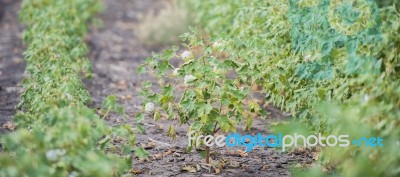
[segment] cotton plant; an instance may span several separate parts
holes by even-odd
[[[143,83],[143,88],[140,94],[145,98],[144,104],[144,111],[136,115],[139,123],[145,118],[144,114],[151,114],[156,121],[162,117],[178,121],[180,125],[185,124],[189,125],[189,131],[196,131],[196,136],[203,135],[212,135],[220,130],[224,132],[235,132],[239,122],[243,120],[247,121],[247,129],[251,126],[252,118],[262,112],[257,103],[246,105],[246,99],[250,93],[250,85],[242,85],[243,81],[238,77],[232,77],[232,75],[241,65],[228,58],[220,58],[216,50],[221,48],[221,43],[215,42],[213,43],[200,38],[198,34],[187,33],[182,37],[184,41],[189,41],[189,44],[183,46],[187,49],[179,50],[176,46],[159,54],[153,54],[153,56],[146,59],[144,63],[138,70],[139,73],[149,72],[155,75],[158,79],[159,87],[158,91],[153,91],[151,82],[147,82]],[[173,137],[176,136],[175,127],[171,126],[167,134]],[[169,61],[174,58],[180,61],[178,66],[173,66]],[[209,148],[206,147],[206,163],[210,162]],[[254,99],[251,103],[255,103]]]

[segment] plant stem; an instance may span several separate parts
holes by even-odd
[[[112,109],[108,109],[104,115],[103,115],[102,119],[105,119],[109,114],[111,110]]]
[[[207,164],[210,164],[210,147],[206,146],[206,159],[205,160]]]

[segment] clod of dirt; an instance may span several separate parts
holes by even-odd
[[[3,128],[6,129],[11,130],[11,131],[15,129],[15,127],[16,127],[14,123],[10,121],[6,122],[4,125],[3,123]]]
[[[134,174],[141,174],[145,171],[142,169],[132,169],[128,171],[131,173]]]
[[[197,170],[195,166],[184,166],[182,169],[182,171],[186,171],[190,173],[194,173],[198,171]]]

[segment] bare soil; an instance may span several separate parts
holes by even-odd
[[[0,0],[0,134],[11,131],[9,130],[13,127],[10,123],[15,112],[15,107],[19,101],[19,92],[21,88],[19,84],[23,77],[25,68],[22,54],[24,49],[21,38],[23,28],[18,19],[18,11],[20,7],[20,0]]]

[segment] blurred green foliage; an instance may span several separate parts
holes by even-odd
[[[85,57],[88,48],[84,43],[84,39],[90,18],[101,8],[97,0],[27,0],[22,3],[20,14],[21,21],[27,26],[24,35],[24,39],[28,46],[24,54],[27,64],[27,69],[29,75],[22,83],[24,89],[19,107],[23,111],[17,113],[15,119],[18,129],[13,132],[0,138],[5,151],[0,152],[0,177],[16,177],[29,176],[33,177],[56,176],[87,176],[106,177],[119,175],[130,166],[130,157],[125,160],[110,152],[118,151],[108,141],[119,136],[129,137],[126,147],[133,149],[134,137],[130,127],[123,127],[112,129],[91,109],[86,106],[91,99],[80,78],[83,74],[90,77],[90,62]],[[115,98],[109,96],[104,103],[107,111],[123,111],[116,103]],[[130,149],[127,154],[131,154]]]
[[[349,0],[294,0],[284,1],[262,0],[223,0],[207,1],[187,0],[187,5],[197,16],[197,20],[214,41],[224,41],[223,49],[239,66],[235,69],[244,83],[256,83],[262,87],[267,100],[288,112],[317,132],[328,134],[347,134],[355,138],[362,136],[380,136],[384,138],[384,148],[351,147],[347,148],[323,148],[319,160],[321,165],[309,170],[301,170],[293,173],[298,176],[340,176],[344,177],[381,176],[395,177],[400,175],[400,150],[400,131],[399,126],[400,104],[400,16],[394,5],[399,1]]]

